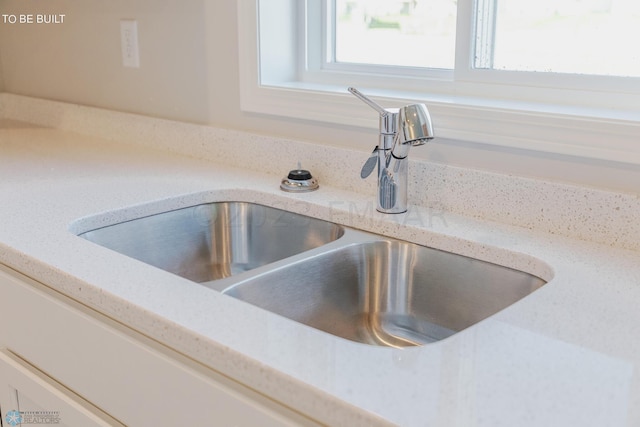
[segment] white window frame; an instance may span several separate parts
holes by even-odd
[[[472,21],[476,18],[473,9],[474,0],[458,0],[458,23],[456,71],[438,70],[426,77],[410,72],[390,79],[387,72],[395,67],[370,67],[355,65],[328,65],[323,59],[327,54],[328,35],[323,30],[324,24],[314,20],[304,21],[308,10],[315,8],[313,17],[322,6],[322,0],[267,0],[268,7],[259,11],[259,0],[238,0],[238,12],[241,110],[248,112],[368,128],[377,128],[377,118],[374,112],[346,91],[347,86],[356,86],[385,106],[399,106],[415,102],[424,102],[432,113],[436,137],[572,156],[636,164],[640,164],[640,88],[638,79],[550,74],[513,72],[490,70],[471,70]],[[322,49],[320,55],[313,56],[308,44]],[[275,19],[258,19],[259,13],[272,15]],[[606,81],[606,92],[599,84]]]

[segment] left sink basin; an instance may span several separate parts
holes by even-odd
[[[340,238],[344,232],[339,225],[298,214],[257,204],[244,202],[215,202],[162,213],[112,225],[80,234],[85,239],[138,260],[199,283],[225,278],[246,271],[310,250]]]

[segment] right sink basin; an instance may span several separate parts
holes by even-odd
[[[240,282],[224,290],[225,294],[307,325],[346,339],[367,344],[399,347],[421,345],[443,339],[492,315],[512,304],[544,285],[545,281],[530,274],[479,260],[406,242],[385,239],[355,243],[309,257]]]

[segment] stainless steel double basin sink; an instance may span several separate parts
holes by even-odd
[[[502,310],[545,284],[544,280],[527,273],[479,260],[365,232],[282,210],[245,202],[217,202],[172,211],[120,223],[80,234],[85,239],[290,319],[346,339],[367,344],[400,347],[422,345],[448,337]]]

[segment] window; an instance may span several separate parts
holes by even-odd
[[[329,37],[333,37],[331,61],[338,63],[350,63],[445,69],[454,69],[455,61],[456,14],[457,9],[456,0],[407,1],[401,0],[376,0],[370,1],[336,0],[330,17],[335,23],[335,30]]]
[[[640,164],[640,142],[636,142],[640,129],[640,50],[634,45],[640,34],[640,2],[633,0],[419,0],[239,0],[241,64],[241,105],[249,111],[374,128],[377,118],[346,93],[346,86],[357,86],[388,106],[418,101],[427,104],[433,116],[438,136],[448,138]]]
[[[491,33],[490,40],[478,40],[478,43],[489,45],[484,57],[477,55],[475,64],[476,68],[489,68],[505,70],[640,77],[640,50],[629,46],[629,42],[640,39],[640,4],[635,0],[539,0],[534,2],[523,0],[498,0],[497,6],[490,6],[495,18],[483,22],[488,28],[478,34]]]

